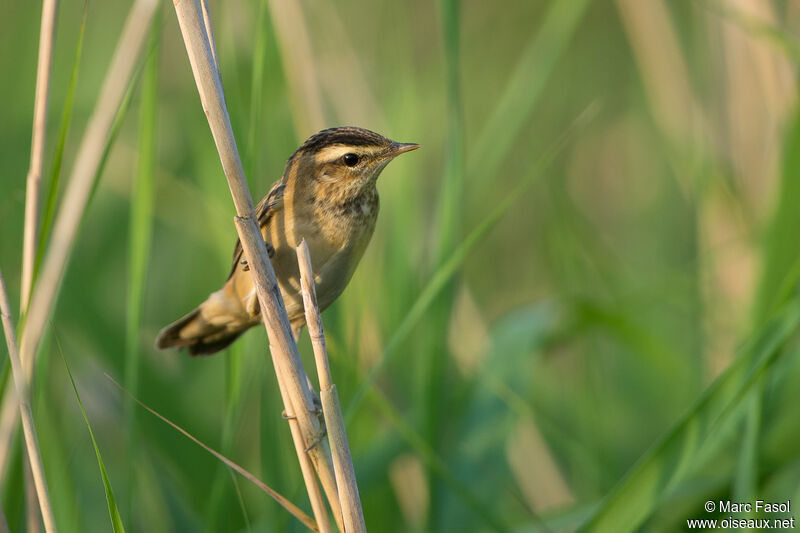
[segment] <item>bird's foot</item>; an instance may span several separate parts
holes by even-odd
[[[324,423],[321,426],[319,435],[315,438],[311,444],[304,449],[304,452],[307,453],[313,449],[320,444],[327,435],[327,429]]]
[[[265,245],[270,259],[274,257],[275,251],[274,247],[269,243],[265,241]],[[246,258],[242,257],[240,261],[243,271],[249,271],[250,269],[248,262]]]
[[[320,423],[320,433],[314,440],[304,451],[307,453],[319,444],[327,435],[327,430],[324,418],[324,413],[320,398],[312,387],[311,390],[312,402],[314,407],[314,411]]]
[[[327,430],[324,419],[321,403],[317,395],[312,390],[312,400],[314,407],[314,412],[318,418],[320,423],[320,430],[318,436],[314,438],[313,442],[303,450],[306,454],[320,444],[327,435]],[[298,418],[294,415],[289,415],[284,409],[281,413],[282,418],[286,420],[295,420]]]

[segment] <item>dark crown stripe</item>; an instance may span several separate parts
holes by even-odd
[[[309,152],[313,153],[330,146],[337,145],[368,146],[384,146],[390,143],[388,139],[374,132],[365,129],[352,127],[338,127],[320,131],[312,136],[298,149],[297,153],[302,152]]]

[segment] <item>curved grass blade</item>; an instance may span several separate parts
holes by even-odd
[[[447,125],[442,178],[438,201],[438,244],[433,260],[432,268],[438,268],[457,244],[463,217],[465,170],[464,143],[464,123],[461,84],[460,56],[461,0],[441,0],[439,4],[441,16],[441,31],[444,48],[447,109],[446,119]],[[418,428],[419,433],[432,450],[438,452],[443,449],[443,437],[453,399],[446,386],[448,367],[448,359],[437,355],[447,351],[444,337],[435,333],[419,355],[420,370],[415,388],[416,404],[425,407],[419,410],[421,419]],[[454,272],[438,291],[438,296],[428,310],[425,330],[433,332],[446,331],[451,314],[454,292],[455,278],[459,276]],[[442,476],[428,475],[428,506],[432,509],[439,509],[442,505]],[[421,527],[430,530],[440,530],[444,524],[443,513],[428,513]]]
[[[63,155],[66,139],[71,121],[74,97],[83,45],[87,14],[88,2],[85,2],[74,55],[72,68],[65,98],[58,138],[54,154],[48,192],[42,215],[42,221],[38,238],[37,255],[34,270],[34,283],[40,267],[46,243],[49,236],[53,221],[58,193]]]
[[[245,522],[246,530],[248,533],[252,533],[252,527],[251,522],[243,496],[239,482],[238,478],[235,475],[233,471],[229,471],[230,476],[235,490],[240,509],[242,512]]]
[[[113,122],[105,142],[102,155],[92,179],[92,188],[81,209],[81,217],[83,217],[92,199],[104,167],[105,162],[119,130],[121,123],[131,99],[132,89],[135,85],[138,75],[141,70],[142,63],[139,61],[138,68],[134,68],[127,85],[126,91],[114,116]],[[42,318],[51,313],[54,306],[41,304],[46,311],[38,314],[33,328],[35,332],[29,335],[28,322],[28,316],[22,317],[19,328],[25,333],[22,337],[21,349],[26,350],[26,338],[32,338],[30,350],[32,354],[30,360],[35,361],[42,337],[46,328],[47,318]],[[51,283],[54,288],[49,288],[42,294],[45,301],[56,302],[59,298],[62,280],[60,273],[50,276],[57,281]],[[5,467],[7,454],[4,453],[9,447],[9,442],[16,429],[15,423],[13,429],[0,435],[0,464],[0,471]],[[66,253],[58,254],[52,265],[63,262],[61,273],[68,268],[70,244]],[[0,388],[6,398],[8,393],[5,382],[0,382]],[[134,17],[137,22],[143,22],[149,15],[141,11],[138,15],[143,17],[141,21]],[[2,410],[11,409],[4,404],[0,403]],[[141,4],[143,10],[149,10],[145,2]],[[65,240],[71,242],[73,235]],[[75,228],[74,233],[77,234],[79,228]],[[67,232],[73,233],[71,227]],[[6,373],[3,378],[7,381]],[[100,98],[104,98],[102,91]],[[35,290],[32,299],[36,296]],[[40,246],[40,250],[45,248]]]
[[[98,446],[89,420],[72,374],[66,359],[59,345],[59,352],[65,365],[71,384],[91,438],[92,444],[95,452],[104,486],[112,527],[115,533],[124,533],[125,530],[108,475]]]
[[[139,332],[141,317],[141,310],[149,256],[153,220],[154,198],[154,183],[156,152],[156,138],[158,55],[160,47],[160,25],[156,23],[153,26],[142,86],[142,99],[140,113],[139,149],[136,175],[132,183],[131,208],[129,227],[129,269],[127,299],[125,378],[126,385],[135,393],[138,385],[138,372]]]
[[[458,230],[457,226],[462,208],[465,177],[463,100],[460,82],[461,78],[460,62],[460,2],[455,0],[444,0],[441,7],[442,14],[447,78],[447,98],[448,112],[447,139],[445,149],[445,162],[439,201],[440,228],[439,233],[440,242],[436,260],[438,265],[454,246]]]
[[[707,388],[695,406],[664,439],[643,456],[617,487],[609,494],[596,513],[579,531],[586,532],[619,532],[636,531],[670,492],[689,476],[697,458],[705,448],[713,443],[719,427],[737,415],[746,395],[754,389],[760,378],[769,370],[780,354],[784,345],[800,326],[800,297],[795,297],[744,346],[735,362]]]
[[[800,199],[800,180],[795,179],[800,169],[800,114],[794,117],[790,136],[784,148],[785,155],[777,199],[772,218],[766,232],[763,244],[764,267],[753,308],[752,319],[754,324],[759,325],[774,312],[777,301],[784,295],[788,284],[790,290],[797,281],[795,272],[800,265],[800,245],[797,239],[797,228],[800,224],[800,211],[796,208]]]
[[[226,350],[225,374],[226,392],[226,405],[221,437],[221,454],[230,455],[234,443],[235,427],[241,408],[241,403],[244,396],[243,388],[245,373],[243,369],[242,358],[243,352],[241,344],[235,344]],[[220,464],[211,487],[206,518],[206,526],[208,531],[215,531],[223,515],[226,511],[223,505],[225,495],[229,486],[226,482],[227,478],[226,474],[231,471]],[[241,504],[244,518],[247,522],[246,508]]]
[[[800,165],[800,116],[796,115],[784,151],[784,159],[776,205],[762,247],[764,262],[763,271],[751,313],[751,322],[757,326],[763,323],[785,299],[787,292],[796,286],[798,270],[800,266],[800,245],[798,245],[796,229],[800,223],[800,212],[795,208],[800,200],[800,183],[796,178]],[[763,378],[748,399],[746,420],[734,485],[733,495],[737,501],[752,501],[757,494],[760,441],[762,430],[762,415],[766,385]]]
[[[274,499],[279,504],[312,531],[319,531],[313,519],[306,514],[278,492],[268,486],[254,475],[239,465],[205,444],[187,431],[148,406],[129,392],[115,380],[110,376],[106,374],[107,378],[122,391],[124,392],[143,408],[173,428],[178,431],[222,462],[228,467],[235,471],[255,485]]]
[[[109,134],[108,141],[105,146],[93,180],[92,188],[90,194],[87,205],[91,204],[99,185],[99,180],[102,175],[110,153],[131,103],[133,93],[143,69],[143,63],[140,64],[133,75],[114,118]]]
[[[367,391],[372,388],[378,375],[395,354],[397,349],[408,336],[432,303],[456,273],[473,249],[529,188],[534,185],[543,172],[563,149],[571,138],[596,116],[599,106],[593,103],[583,111],[566,131],[544,153],[534,164],[528,177],[520,182],[504,200],[480,223],[472,231],[438,268],[421,292],[401,323],[387,343],[377,363],[367,374],[349,404],[345,417],[348,424],[362,402]]]
[[[124,377],[125,385],[135,393],[139,387],[141,322],[148,263],[150,255],[153,222],[155,169],[157,154],[156,134],[157,130],[157,104],[159,57],[161,38],[160,9],[157,8],[152,26],[143,72],[139,118],[138,155],[135,174],[131,183],[131,202],[128,235],[128,268],[126,302]],[[134,403],[130,400],[124,403],[124,414],[126,449],[129,455],[135,453],[137,440],[136,412]],[[130,516],[134,527],[138,516],[133,511],[133,496],[135,489],[134,460],[128,462],[126,481],[130,488],[123,504],[126,514]]]

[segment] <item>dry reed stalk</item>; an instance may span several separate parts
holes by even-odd
[[[683,143],[692,145],[702,140],[701,133],[705,127],[706,118],[704,110],[698,104],[693,93],[688,67],[682,55],[677,29],[670,16],[668,2],[657,0],[649,2],[639,2],[635,0],[617,0],[617,5],[625,31],[628,35],[637,65],[641,73],[647,98],[655,120],[670,140],[679,146]]]
[[[32,470],[29,462],[23,464],[25,474],[24,479],[26,515],[26,533],[40,533],[42,522],[41,517],[41,512],[39,508],[40,503],[37,496],[35,483]]]
[[[20,309],[21,316],[27,311],[32,284],[37,245],[39,221],[41,178],[44,164],[44,153],[47,124],[47,110],[48,106],[53,45],[55,36],[55,24],[58,0],[44,0],[42,10],[35,96],[30,160],[26,183],[26,201],[23,246]]]
[[[301,287],[305,311],[306,321],[313,348],[319,380],[320,394],[324,418],[333,455],[333,462],[346,533],[367,533],[353,465],[345,429],[344,421],[335,386],[332,382],[320,312],[317,303],[311,259],[307,243],[304,239],[296,248],[301,278]]]
[[[306,451],[298,423],[292,412],[288,407],[293,404],[286,392],[286,387],[283,377],[278,373],[277,379],[282,400],[287,409],[285,415],[289,423],[303,478],[308,491],[310,501],[315,519],[321,533],[333,533],[328,517],[327,511],[311,461]],[[341,516],[340,512],[334,511],[334,516]],[[276,370],[281,366],[275,361]],[[271,350],[274,359],[276,354]],[[344,524],[339,524],[340,530]]]
[[[58,0],[44,0],[42,10],[33,119],[30,160],[26,183],[26,203],[24,219],[20,309],[21,318],[26,313],[33,282],[39,227],[41,192],[41,181],[44,164],[44,152],[47,128],[47,112],[49,96],[53,46],[55,35],[55,24]],[[28,533],[37,533],[40,529],[38,506],[38,500],[31,467],[26,467],[25,472],[26,500]]]
[[[316,23],[321,24],[325,31],[314,33],[314,42],[318,44],[316,48],[320,60],[317,65],[320,72],[319,80],[338,120],[344,123],[363,124],[376,131],[383,131],[388,123],[362,65],[362,61],[355,49],[350,34],[339,13],[339,5],[329,0],[316,0],[313,4],[314,9],[305,11],[311,17],[309,25],[313,27]],[[339,74],[346,71],[347,77]]]
[[[34,422],[27,381],[20,358],[14,326],[12,320],[10,306],[2,273],[0,271],[0,315],[3,324],[15,388],[17,392],[18,406],[22,421],[24,438],[30,466],[45,530],[49,533],[57,531],[49,495]]]
[[[31,303],[31,308],[22,341],[21,351],[27,374],[31,372],[35,352],[52,309],[74,241],[115,116],[121,102],[147,36],[157,4],[157,0],[136,0],[129,14],[101,90],[96,107],[85,132],[74,165],[70,182],[67,188],[53,228],[51,243],[43,264],[40,281],[34,291]]]
[[[213,59],[217,72],[221,80],[221,74],[218,61],[213,31],[210,18],[210,11],[208,7],[208,0],[200,0],[203,17],[204,26],[205,26]]]
[[[236,216],[234,220],[256,287],[261,307],[261,312],[267,331],[275,372],[281,392],[289,401],[284,403],[285,413],[291,413],[299,428],[299,442],[295,442],[310,458],[316,470],[337,523],[341,523],[341,512],[332,460],[327,444],[322,438],[324,431],[319,422],[309,386],[309,381],[303,368],[272,266],[269,260],[262,236],[255,223],[255,212],[250,218]],[[311,498],[315,489],[307,487]],[[245,180],[244,186],[249,200],[249,192]],[[193,0],[177,0],[188,2]]]
[[[75,160],[70,180],[60,207],[38,281],[32,295],[20,347],[21,360],[26,377],[30,379],[34,366],[34,359],[46,325],[52,314],[55,302],[72,248],[112,126],[114,118],[121,102],[148,34],[155,10],[158,4],[156,0],[136,0],[128,16],[98,98],[97,104],[88,124]],[[16,430],[17,416],[15,412],[16,401],[12,397],[16,392],[9,387],[3,399],[0,417],[0,474],[4,473],[7,464],[11,441]]]
[[[325,125],[325,117],[314,64],[308,27],[305,22],[299,1],[269,0],[270,14],[276,34],[282,61],[287,77],[292,112],[296,130],[300,137],[305,138],[308,134],[321,130]]]
[[[291,329],[283,302],[259,227],[252,200],[234,138],[219,76],[198,0],[173,0],[177,17],[198,90],[232,195],[237,215],[234,220],[254,282],[277,374],[289,401],[284,407],[296,417],[300,438],[316,469],[332,510],[338,508],[338,497],[330,454],[325,444],[310,446],[320,441],[322,430],[313,402],[307,379]]]

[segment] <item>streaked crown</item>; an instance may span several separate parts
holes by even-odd
[[[381,135],[372,131],[363,128],[353,127],[335,127],[322,130],[308,138],[296,152],[304,152],[317,153],[328,147],[335,146],[357,146],[364,147],[385,148],[392,144],[392,141]]]
[[[339,193],[347,195],[361,192],[366,185],[373,184],[383,168],[397,155],[418,148],[416,144],[395,142],[373,131],[356,127],[336,127],[323,130],[309,137],[287,162],[285,177],[294,176],[303,179],[317,180],[347,184]]]

